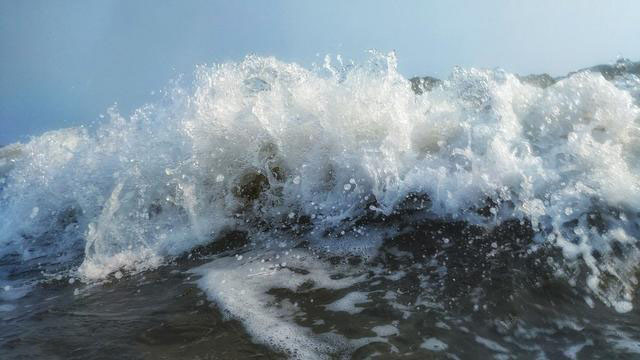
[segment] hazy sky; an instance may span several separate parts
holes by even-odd
[[[180,74],[190,75],[197,64],[239,60],[249,53],[274,56],[306,65],[320,61],[324,54],[342,54],[344,58],[363,59],[367,49],[396,50],[401,72],[408,76],[427,75],[446,77],[453,66],[501,67],[519,73],[547,72],[557,75],[579,68],[613,61],[620,55],[636,60],[640,59],[640,1],[587,1],[551,0],[539,1],[256,1],[93,1],[1,0],[0,5],[0,144],[26,139],[47,130],[94,122],[105,109],[115,102],[125,114],[152,99],[151,92],[162,88]]]

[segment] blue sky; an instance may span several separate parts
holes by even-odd
[[[364,58],[368,49],[397,52],[401,72],[408,76],[423,75],[446,77],[453,66],[501,67],[513,72],[562,74],[586,66],[614,61],[620,55],[636,60],[640,59],[640,1],[498,1],[215,1],[86,1],[6,0],[0,2],[0,144],[26,139],[47,130],[92,123],[115,102],[124,114],[153,99],[152,91],[161,89],[180,74],[190,75],[197,64],[240,60],[247,54],[271,55],[308,66],[328,53],[358,60]]]

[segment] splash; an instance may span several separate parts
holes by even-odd
[[[16,144],[0,149],[0,256],[63,265],[87,279],[101,279],[118,270],[137,271],[152,268],[199,245],[210,243],[233,228],[275,237],[304,234],[314,242],[333,242],[338,249],[344,237],[365,243],[386,219],[394,217],[462,221],[489,228],[514,219],[530,226],[535,234],[530,247],[555,247],[563,252],[558,274],[574,280],[582,273],[589,289],[603,301],[621,311],[630,311],[639,257],[637,246],[640,199],[640,110],[637,105],[640,80],[633,74],[617,74],[608,80],[596,72],[579,72],[542,88],[501,70],[454,69],[448,80],[430,83],[426,92],[416,95],[411,82],[397,72],[395,55],[374,54],[362,65],[326,62],[322,68],[310,70],[269,57],[248,56],[244,61],[198,68],[192,88],[174,87],[161,103],[143,106],[127,119],[111,108],[108,119],[94,129],[76,128],[48,132],[24,144]]]

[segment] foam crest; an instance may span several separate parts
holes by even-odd
[[[379,219],[399,213],[466,221],[490,227],[512,217],[532,224],[538,244],[560,247],[568,261],[588,266],[588,286],[607,303],[628,311],[635,282],[638,231],[640,138],[637,77],[630,75],[608,81],[598,73],[580,72],[543,89],[521,82],[518,77],[500,70],[455,69],[449,79],[420,95],[413,93],[410,82],[397,72],[395,55],[373,54],[365,64],[348,66],[327,60],[323,68],[311,70],[271,58],[248,56],[244,61],[198,68],[192,88],[174,87],[159,104],[143,106],[127,119],[111,109],[109,119],[92,130],[81,128],[53,131],[0,151],[0,255],[18,254],[25,259],[44,256],[52,262],[82,258],[79,272],[87,278],[101,278],[118,269],[138,270],[156,266],[167,258],[213,240],[228,228],[243,228],[253,231],[311,232],[320,238],[339,237],[346,232],[366,238],[368,219]]]

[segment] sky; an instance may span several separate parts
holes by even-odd
[[[248,54],[267,55],[308,67],[321,61],[325,54],[341,54],[345,59],[363,60],[368,49],[397,52],[400,72],[407,76],[426,75],[446,78],[454,66],[492,68],[499,67],[522,74],[546,72],[555,75],[601,63],[611,63],[621,56],[640,61],[640,1],[545,0],[529,1],[486,0],[420,1],[334,1],[270,1],[66,0],[2,0],[0,4],[0,144],[23,141],[48,130],[96,123],[107,108],[117,103],[121,113],[126,114],[154,99],[153,91],[163,90],[172,79],[191,76],[196,65],[242,60]]]

